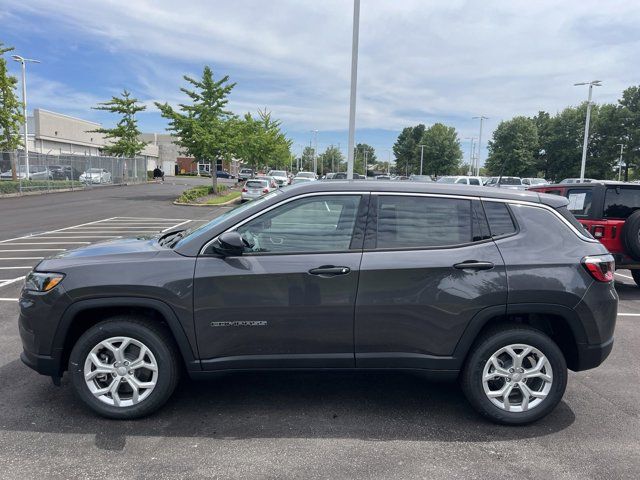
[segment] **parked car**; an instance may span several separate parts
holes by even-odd
[[[527,187],[523,183],[520,177],[503,176],[501,177],[490,177],[485,184],[485,186],[490,187],[497,187],[516,190],[523,190]]]
[[[78,180],[81,175],[79,171],[70,165],[51,165],[48,167],[51,174],[52,180]]]
[[[238,175],[238,180],[241,181],[245,181],[254,177],[254,173],[253,169],[249,168],[241,168]]]
[[[482,182],[481,178],[476,176],[443,176],[438,179],[436,183],[467,185],[481,186]]]
[[[257,198],[278,188],[273,178],[258,177],[256,178],[247,180],[241,192],[241,200],[242,202],[256,199]]]
[[[419,175],[411,174],[409,178],[410,181],[426,183],[434,183],[433,179],[428,175]]]
[[[29,165],[29,174],[27,175],[26,165],[19,165],[16,173],[19,180],[52,180],[52,176],[51,173],[47,167],[42,165]],[[11,170],[8,170],[0,175],[0,180],[13,180],[13,175]]]
[[[238,370],[307,369],[410,370],[444,378],[458,378],[470,403],[483,415],[498,423],[525,424],[544,417],[558,405],[565,391],[568,368],[579,372],[602,364],[612,349],[618,299],[613,283],[614,260],[605,247],[584,230],[567,209],[568,199],[555,195],[410,182],[311,182],[273,191],[221,215],[198,229],[169,231],[152,238],[120,239],[66,251],[41,261],[28,275],[18,303],[23,362],[58,383],[65,370],[78,399],[103,417],[133,419],[158,410],[171,395],[182,372],[196,379]],[[67,404],[51,402],[50,407],[65,410]]]
[[[537,186],[549,184],[550,182],[543,178],[522,178],[522,184],[528,187],[533,186]]]
[[[583,183],[587,183],[598,182],[598,180],[594,179],[586,178],[582,180],[579,178],[568,178],[558,182],[561,184],[566,184]]]
[[[235,179],[235,176],[231,174],[227,171],[223,170],[217,170],[216,173],[216,177],[218,178]]]
[[[569,202],[568,208],[571,212],[590,234],[600,241],[614,255],[616,268],[623,269],[629,269],[636,284],[640,287],[640,185],[610,181],[597,181],[578,185],[564,184],[556,184],[529,188],[534,191],[559,195],[568,198]]]
[[[267,175],[273,178],[279,187],[288,185],[289,183],[289,179],[286,171],[274,170],[270,170]]]
[[[87,183],[95,184],[99,184],[110,183],[112,179],[111,175],[112,174],[105,169],[99,168],[90,168],[79,176],[79,181]]]
[[[302,177],[309,178],[313,180],[317,180],[317,176],[314,172],[299,171],[294,178],[297,177]]]
[[[391,176],[389,175],[378,175],[374,178],[377,180],[391,180]]]

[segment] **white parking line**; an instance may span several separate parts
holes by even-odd
[[[64,251],[67,249],[61,248],[45,248],[41,249],[0,249],[0,252],[10,253],[11,252],[23,252],[44,251]]]
[[[21,245],[32,245],[36,246],[41,245],[49,245],[72,244],[89,244],[92,242],[78,241],[73,241],[69,242],[14,242],[9,244],[5,244],[8,246]],[[50,238],[52,237],[47,237]]]
[[[617,275],[621,277],[629,279],[634,280],[632,276],[625,275],[620,273],[615,272],[615,275]]]
[[[39,260],[45,258],[41,256],[37,256],[39,257],[15,257],[1,258],[0,256],[0,261],[4,261],[21,260]]]
[[[4,298],[0,297],[0,301],[12,302],[16,302],[20,299],[16,298]]]
[[[164,232],[165,232],[169,230],[173,229],[190,222],[190,220],[187,220],[175,225],[173,225],[161,231]]]
[[[66,230],[82,226],[90,225],[108,220],[111,220],[118,217],[110,217],[110,218],[86,223],[69,227],[39,233],[31,235],[23,236],[4,240],[0,240],[0,243],[4,243],[9,242],[13,240],[18,240],[32,237],[50,233],[66,231]]]
[[[623,316],[636,317],[640,317],[640,313],[618,313],[618,316]]]
[[[31,269],[34,267],[32,266],[14,266],[10,267],[0,267],[0,270],[8,270],[27,269]]]
[[[12,279],[4,280],[0,281],[0,288],[5,286],[16,282],[21,280],[25,278],[24,276],[20,276]]]
[[[120,236],[118,235],[78,235],[76,236],[66,236],[62,237],[58,236],[53,236],[41,237],[39,238],[48,239],[68,239],[89,238],[120,238]],[[67,243],[65,242],[59,242],[62,243]]]

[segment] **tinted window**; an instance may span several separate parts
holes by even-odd
[[[378,200],[377,219],[377,248],[395,248],[430,247],[461,244],[470,242],[472,238],[471,217],[471,204],[469,200],[442,198],[399,196],[379,196]]]
[[[472,179],[469,179],[469,184],[472,185],[479,185],[481,184],[479,180],[474,178],[470,178]]]
[[[269,252],[278,253],[343,251],[349,249],[355,224],[360,197],[356,195],[336,195],[311,197],[295,200],[272,210],[254,219],[237,229],[238,233],[253,246],[246,250],[252,252]]]
[[[605,196],[604,209],[604,217],[613,218],[627,218],[636,210],[640,208],[640,189],[624,187],[616,187],[614,188],[607,188]]]
[[[579,216],[587,216],[590,214],[592,205],[592,189],[584,189],[575,188],[569,189],[567,195],[569,202],[567,209],[574,215]]]
[[[459,179],[454,183],[459,184],[467,184],[467,180],[465,179]]]
[[[248,180],[245,185],[248,188],[264,188],[268,186],[268,181],[264,180]]]
[[[483,202],[483,203],[491,234],[494,237],[514,233],[516,228],[510,213],[506,204],[499,202],[488,202]]]

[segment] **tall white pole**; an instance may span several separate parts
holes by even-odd
[[[480,127],[478,141],[478,150],[476,158],[476,162],[475,175],[477,176],[479,175],[480,163],[481,150],[482,142],[482,138],[483,120],[487,117],[481,116],[480,117]]]
[[[420,166],[420,174],[422,177],[423,171],[423,160],[424,146],[426,145],[420,145],[421,149]]]
[[[622,180],[621,179],[622,158],[623,156],[624,144],[616,144],[619,145],[621,147],[620,151],[619,164],[618,181]]]
[[[360,0],[354,0],[353,30],[352,43],[351,79],[350,100],[349,123],[348,146],[348,154],[347,179],[353,179],[354,161],[355,126],[356,101],[357,79],[358,50],[359,30]]]
[[[588,145],[588,140],[590,120],[593,84],[589,84],[589,90],[588,97],[586,118],[585,125],[583,143],[583,147],[581,163],[580,180],[581,183],[584,182],[585,171],[586,167],[586,161]]]
[[[29,157],[28,134],[27,102],[26,81],[26,63],[24,59],[19,62],[21,63],[22,77],[22,91],[24,126],[24,131],[23,129],[24,137],[25,167],[26,171],[25,170],[26,180],[29,180],[29,175],[30,171],[29,166]]]

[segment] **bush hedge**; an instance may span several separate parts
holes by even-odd
[[[193,187],[184,191],[177,199],[178,202],[185,203],[190,203],[194,202],[198,199],[213,194],[213,186],[201,185],[203,186],[199,186]],[[227,191],[229,186],[220,184],[217,186],[218,194],[221,194]]]
[[[75,180],[74,182],[63,180],[39,181],[25,181],[22,182],[22,191],[30,191],[63,189],[67,189],[72,187],[77,188],[83,188],[84,184]],[[0,194],[12,194],[20,192],[20,182],[11,180],[7,181],[0,181]]]

